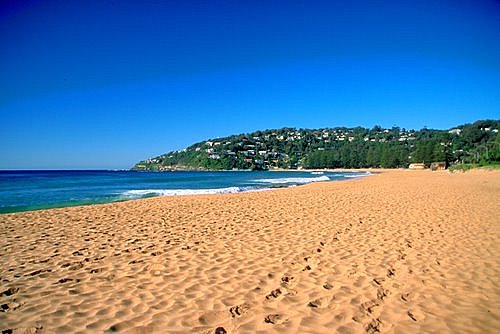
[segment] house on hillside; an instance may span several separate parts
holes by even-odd
[[[423,163],[410,163],[408,168],[411,169],[425,169],[425,164]]]

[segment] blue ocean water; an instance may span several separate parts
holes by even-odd
[[[201,171],[149,172],[125,171],[72,171],[0,171],[0,213],[4,213],[60,207],[105,203],[157,196],[167,196],[197,194],[213,194],[268,190],[273,188],[294,186],[314,182],[334,180],[345,180],[369,175],[369,173],[339,172],[295,172],[231,171],[209,172]]]

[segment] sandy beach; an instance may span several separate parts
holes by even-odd
[[[352,181],[317,183],[299,187],[254,193],[153,198],[118,203],[0,215],[0,330],[15,333],[85,333],[108,332],[161,333],[491,333],[500,331],[500,214],[500,171],[473,171],[462,173],[399,170],[389,171]]]

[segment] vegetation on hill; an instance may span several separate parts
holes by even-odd
[[[458,164],[450,166],[449,170],[452,171],[463,171],[463,172],[474,169],[500,169],[500,162],[481,162],[479,163],[470,163]]]
[[[406,167],[413,162],[429,164],[438,161],[444,161],[448,164],[467,163],[492,163],[500,161],[500,120],[481,120],[473,123],[463,125],[447,130],[422,129],[417,130],[394,127],[387,129],[377,126],[370,129],[361,127],[351,128],[342,127],[318,129],[303,129],[287,128],[268,130],[213,139],[198,143],[179,151],[171,152],[137,163],[132,170],[165,170],[188,169],[215,170],[248,169],[264,170],[276,168],[287,168],[291,169],[304,168],[363,168],[376,167],[391,168]]]

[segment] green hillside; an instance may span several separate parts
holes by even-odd
[[[303,129],[287,128],[259,131],[203,141],[179,151],[171,152],[139,162],[131,169],[156,171],[169,170],[216,170],[249,169],[265,170],[276,168],[363,168],[376,167],[389,168],[406,167],[412,162],[422,162],[426,164],[437,161],[445,161],[449,164],[464,163],[488,163],[500,161],[500,120],[481,120],[470,124],[461,125],[447,130],[423,129],[417,130],[394,127],[387,129],[376,126],[370,129],[360,127],[352,128],[341,127],[318,129]]]

